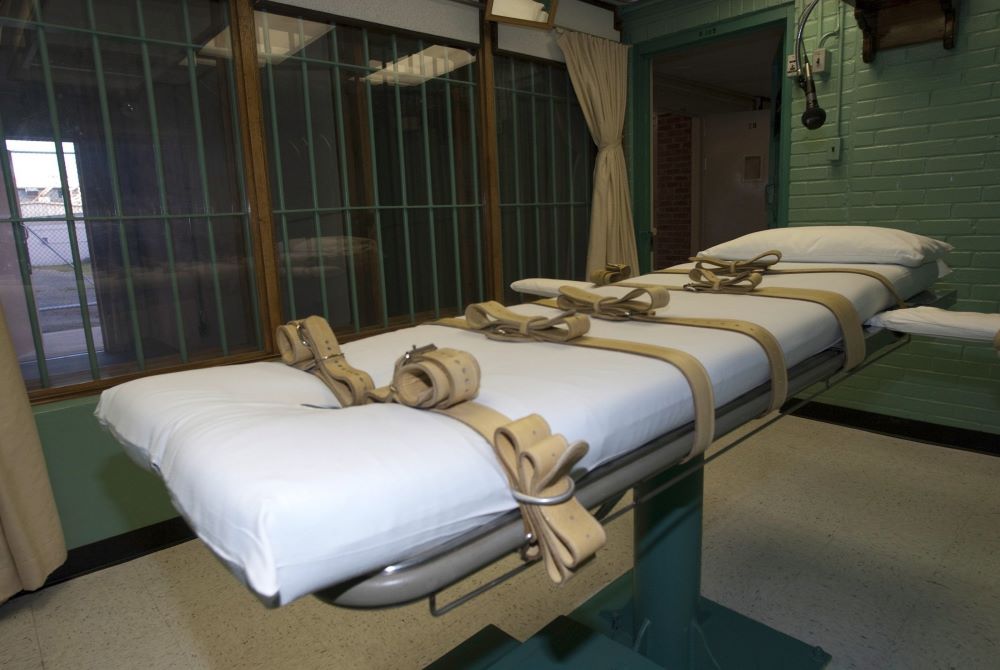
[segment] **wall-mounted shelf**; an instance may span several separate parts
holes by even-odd
[[[946,50],[954,47],[957,0],[843,0],[855,8],[854,15],[863,35],[862,59],[866,63],[873,62],[879,50],[907,45],[940,40]]]

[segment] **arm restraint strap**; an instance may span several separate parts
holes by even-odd
[[[560,287],[560,296],[556,299],[544,299],[535,302],[542,305],[563,310],[571,310],[604,320],[632,320],[652,323],[724,330],[750,337],[762,348],[769,362],[771,385],[771,401],[764,414],[780,408],[787,398],[788,384],[787,368],[782,350],[778,341],[770,331],[756,323],[743,320],[664,316],[655,314],[656,310],[666,306],[669,301],[669,290],[657,285],[620,282],[615,285],[635,289],[620,298],[604,296],[572,286]]]
[[[494,301],[468,305],[465,319],[447,318],[431,323],[481,332],[490,339],[514,342],[549,342],[621,352],[644,356],[665,362],[677,368],[685,378],[691,390],[694,407],[694,442],[688,458],[703,453],[712,441],[714,433],[714,394],[708,373],[697,358],[680,350],[628,341],[593,337],[584,335],[589,328],[588,316],[565,313],[552,318],[534,317],[519,314]]]
[[[277,345],[283,362],[299,369],[310,371],[321,379],[331,390],[343,408],[367,402],[367,393],[375,387],[367,373],[352,366],[348,363],[330,326],[323,317],[311,316],[278,327],[276,334]]]
[[[709,256],[697,256],[690,259],[696,263],[695,268],[689,269],[674,269],[670,268],[654,271],[659,274],[686,274],[696,283],[716,284],[718,282],[731,285],[750,284],[750,291],[760,283],[761,278],[753,275],[780,275],[836,273],[863,275],[879,281],[897,303],[897,307],[906,307],[907,303],[899,293],[893,283],[884,275],[875,271],[861,268],[833,267],[805,269],[772,269],[773,265],[781,260],[781,252],[777,250],[768,250],[749,260],[725,260]]]
[[[594,271],[590,277],[591,282],[598,286],[601,286],[629,278],[632,272],[631,267],[626,264],[606,264],[604,269]]]
[[[410,407],[438,412],[464,423],[489,442],[502,466],[521,512],[531,542],[524,556],[530,560],[541,555],[550,578],[557,583],[565,581],[606,542],[604,528],[573,496],[575,486],[570,474],[572,467],[586,454],[588,447],[584,441],[569,445],[563,435],[554,435],[542,417],[534,414],[515,421],[488,407],[472,401],[479,394],[480,368],[472,354],[451,349],[437,349],[432,345],[408,352],[396,361],[392,384],[376,390],[368,374],[348,365],[329,325],[322,317],[313,316],[278,327],[277,338],[283,361],[296,368],[314,372],[329,386],[344,407],[370,402],[396,402]]]
[[[514,496],[518,501],[526,529],[532,539],[525,557],[532,560],[540,553],[552,582],[560,583],[571,577],[582,563],[595,553],[607,541],[603,527],[573,496],[574,485],[570,475],[572,467],[586,454],[588,447],[585,442],[568,443],[562,435],[553,435],[547,422],[536,413],[515,421],[488,407],[473,401],[479,390],[480,370],[477,360],[469,353],[449,348],[437,349],[430,345],[407,353],[396,362],[391,385],[372,391],[368,397],[377,402],[396,402],[411,407],[431,410],[458,420],[478,433],[492,445],[506,475]]]

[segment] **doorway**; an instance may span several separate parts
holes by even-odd
[[[682,262],[699,251],[744,234],[779,225],[778,189],[785,26],[781,21],[707,41],[700,41],[656,54],[650,57],[651,213],[653,267],[663,267]]]

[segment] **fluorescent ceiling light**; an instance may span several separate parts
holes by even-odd
[[[435,77],[439,77],[475,61],[475,57],[466,50],[439,45],[435,45],[390,63],[383,63],[379,61],[370,61],[369,66],[378,69],[367,76],[367,80],[376,85],[386,84],[404,86],[417,85]]]
[[[333,28],[330,24],[317,22],[291,17],[254,11],[255,22],[256,48],[258,64],[262,65],[269,61],[273,64],[279,64],[288,57],[297,53]],[[204,63],[204,59],[232,59],[230,28],[228,26],[218,34],[206,42],[198,52],[198,63]],[[181,64],[188,63],[186,57]]]

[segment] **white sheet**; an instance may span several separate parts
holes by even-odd
[[[326,586],[376,570],[429,545],[476,526],[515,505],[489,446],[471,430],[448,417],[394,405],[370,405],[347,409],[311,409],[302,404],[335,406],[335,398],[317,378],[281,364],[265,362],[159,375],[129,382],[103,392],[97,413],[135,460],[163,477],[175,505],[207,545],[255,592],[282,604]],[[535,411],[570,440],[587,440],[591,449],[580,466],[590,469],[693,419],[687,382],[671,367],[643,357],[555,344],[495,342],[473,333],[427,324],[349,343],[342,347],[352,364],[369,372],[378,386],[389,382],[394,360],[409,347],[429,343],[471,351],[481,363],[483,381],[479,400],[515,419]],[[712,378],[717,406],[768,380],[768,364],[755,342],[739,334],[673,326],[592,320],[593,335],[670,345],[699,356]],[[725,316],[756,321],[771,330],[780,341],[790,366],[839,340],[835,319],[821,306],[799,301],[673,292],[670,314]],[[867,277],[829,275],[768,277],[766,285],[809,286],[843,292],[865,319],[892,304],[884,287]],[[892,279],[905,296],[930,286],[938,275],[935,264],[920,267],[874,266]],[[683,278],[650,274],[637,280],[669,284]],[[536,305],[521,305],[522,313],[552,314],[552,310]]]
[[[906,333],[992,343],[1000,330],[1000,314],[994,314],[971,312],[954,312],[926,306],[893,310],[877,314],[870,319],[867,324]]]

